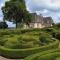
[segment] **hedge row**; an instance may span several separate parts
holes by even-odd
[[[41,29],[37,28],[35,29],[21,29],[23,30],[19,29],[7,29],[3,30],[3,29],[0,30],[0,34],[5,34],[3,35],[10,34],[18,34],[28,32],[33,32],[31,31],[35,32],[33,31],[38,32],[49,32],[47,33],[51,32],[49,33],[57,31],[58,33],[57,29],[53,28],[45,28]]]
[[[21,32],[21,30],[19,29],[4,29],[6,30],[1,29],[0,31],[0,35],[5,35],[16,34],[20,34]]]
[[[20,29],[8,29],[8,30],[7,29],[3,30],[3,29],[0,30],[0,37],[1,35],[10,35],[10,34],[24,34],[24,33],[32,33],[32,34],[38,34],[39,35],[41,32],[44,32],[44,33],[46,32],[46,33],[49,33],[51,35],[50,33],[54,32],[56,30],[52,28],[45,28],[45,29],[23,29],[23,30],[20,30]],[[49,33],[49,32],[51,32]]]
[[[51,49],[53,50],[49,50],[42,52],[34,54],[25,58],[24,60],[59,60],[60,58],[60,49]]]
[[[12,34],[20,34],[21,33],[22,34],[23,33],[35,31],[36,32],[42,32],[42,30],[38,28],[36,29],[4,29],[6,30],[2,29],[0,30],[0,34],[6,35],[7,33],[7,35]]]
[[[59,43],[59,41],[57,39],[55,42],[51,43],[48,45],[40,47],[34,48],[22,49],[10,49],[3,47],[5,46],[0,46],[0,55],[8,58],[23,58],[28,56],[29,55],[30,55],[40,52],[51,49],[57,48]]]
[[[4,29],[6,30],[1,29],[0,32],[0,36],[1,34],[4,35],[16,34],[21,34],[27,32],[33,32],[37,33],[38,32],[42,32],[42,30],[40,29],[21,29],[23,30],[19,29]]]

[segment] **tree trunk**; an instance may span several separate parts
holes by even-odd
[[[5,22],[5,19],[3,17],[3,22]]]

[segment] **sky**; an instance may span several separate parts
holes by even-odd
[[[56,24],[56,22],[60,22],[60,0],[26,0],[26,4],[27,8],[30,12],[37,12],[38,14],[42,14],[44,16],[51,16]]]
[[[25,0],[26,4],[26,7],[28,11],[34,13],[32,12],[36,13],[35,12],[38,14],[42,14],[44,16],[51,16],[53,19],[55,23],[60,22],[60,0]],[[3,7],[5,2],[6,1],[8,0],[0,0],[0,20],[2,20],[2,16],[3,16],[1,9],[2,5]],[[14,26],[16,25],[10,22],[7,22],[10,28],[10,26]]]
[[[0,21],[4,20],[3,19],[3,14],[1,8],[3,5],[4,7],[5,2],[9,0],[0,0]],[[8,27],[15,27],[17,25],[13,24],[13,22],[6,21],[6,22],[8,25]]]

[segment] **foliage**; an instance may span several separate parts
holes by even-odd
[[[7,40],[3,40],[0,36],[0,45],[4,46],[4,45]]]
[[[3,56],[10,58],[23,58],[30,55],[40,52],[51,49],[57,48],[59,43],[59,41],[53,38],[52,40],[52,36],[51,36],[48,34],[41,31],[43,30],[37,29],[28,29],[26,30],[14,29],[9,30],[11,29],[6,30],[8,29],[2,30],[4,29],[0,30],[0,34],[4,36],[1,36],[2,39],[4,39],[0,41],[4,42],[2,41],[5,40],[6,40],[2,46],[0,42],[0,54]],[[50,41],[48,42],[47,43],[48,44],[41,45],[41,44],[46,42],[42,42],[40,43],[39,37],[46,37],[44,38],[48,40],[46,41]],[[24,31],[23,33],[21,32]],[[43,35],[45,36],[42,36]],[[48,38],[49,39],[47,39],[47,38]]]
[[[58,45],[58,41],[55,41],[55,42],[49,45],[47,45],[43,47],[30,48],[24,49],[13,49],[7,48],[3,46],[0,46],[0,51],[1,55],[9,58],[23,58],[30,55],[40,52],[45,51],[50,49],[54,49],[55,48],[56,49]]]
[[[6,22],[0,22],[0,29],[4,29],[8,28],[8,24],[7,26]]]
[[[51,38],[52,38],[52,36],[46,33],[42,33],[39,38],[39,39],[41,43],[49,44],[49,42],[53,42]]]
[[[27,23],[31,20],[31,16],[27,10],[26,9],[24,0],[11,0],[7,2],[6,2],[4,7],[2,7],[2,11],[4,16],[4,20],[8,20],[13,22],[16,23],[16,28],[18,24],[19,23],[23,23],[21,22]]]
[[[60,23],[58,23],[53,26],[60,28]]]
[[[17,29],[10,29],[6,30],[8,29],[2,30],[4,29],[0,30],[0,54],[5,57],[10,58],[25,58],[24,60],[55,60],[53,59],[58,60],[60,59],[60,57],[59,59],[60,55],[60,49],[55,49],[58,48],[59,42],[60,41],[56,40],[59,39],[60,39],[60,29],[57,27],[58,28],[54,27],[49,28],[51,27],[47,28],[39,29],[21,29],[23,30]],[[56,39],[54,38],[58,38]],[[28,57],[26,58],[24,57]],[[52,50],[53,49],[55,50]]]
[[[53,49],[45,51],[38,53],[34,54],[30,56],[29,56],[23,60],[29,60],[27,59],[32,60],[54,60],[58,59],[56,60],[60,59],[60,58],[57,57],[60,57],[60,49]]]
[[[60,60],[60,57],[59,57],[54,60]]]

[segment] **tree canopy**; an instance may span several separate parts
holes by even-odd
[[[31,14],[26,10],[25,1],[23,0],[11,0],[6,2],[4,7],[2,7],[2,11],[4,16],[4,20],[8,20],[16,23],[16,27],[17,27],[17,23],[20,23],[25,22],[26,24],[30,22],[31,18]]]

